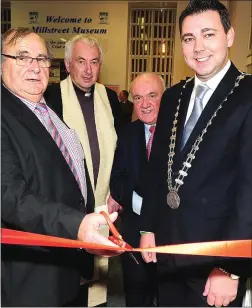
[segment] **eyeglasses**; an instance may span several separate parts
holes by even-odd
[[[48,57],[39,57],[35,58],[27,56],[19,55],[21,56],[15,56],[4,54],[0,54],[8,58],[14,59],[16,60],[16,64],[22,66],[28,66],[32,64],[33,60],[36,60],[39,66],[39,67],[44,68],[49,68],[51,65],[52,59]]]

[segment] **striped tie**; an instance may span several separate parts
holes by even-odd
[[[155,126],[151,126],[149,129],[149,130],[151,134],[149,140],[147,144],[147,153],[148,161],[150,156],[152,145],[153,139],[155,130]]]
[[[38,104],[37,104],[36,108],[40,113],[44,120],[46,124],[47,129],[50,134],[60,150],[65,159],[69,166],[79,185],[79,187],[81,187],[78,175],[75,167],[71,157],[57,129],[57,128],[51,119],[46,104],[40,103]]]
[[[190,135],[194,128],[194,127],[198,120],[204,108],[203,103],[203,99],[206,94],[210,88],[205,84],[199,84],[196,89],[196,93],[194,103],[193,109],[191,114],[184,128],[183,135],[181,143],[181,150],[182,150],[186,143]]]

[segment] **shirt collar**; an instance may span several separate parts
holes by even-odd
[[[227,72],[231,65],[231,61],[229,59],[227,63],[224,67],[224,68],[213,77],[206,82],[203,84],[206,84],[212,91],[216,91],[215,90]],[[200,84],[202,84],[202,82],[195,74],[195,88]]]
[[[150,127],[152,126],[156,126],[156,124],[151,125],[149,124],[144,123],[145,129],[145,130],[149,132]]]

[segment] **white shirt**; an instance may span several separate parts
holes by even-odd
[[[215,90],[227,72],[231,65],[231,61],[229,59],[227,63],[224,67],[224,68],[213,77],[203,84],[206,84],[209,88],[211,90],[207,91],[207,92],[203,98],[203,108],[205,108],[205,107],[212,95]],[[185,126],[191,114],[193,109],[196,92],[196,89],[199,84],[202,84],[202,80],[201,82],[198,77],[195,74],[195,82],[193,90],[191,96],[188,108],[187,115],[185,123]]]
[[[132,208],[135,213],[139,215],[141,214],[142,200],[144,199],[140,196],[134,191],[132,197]],[[148,142],[151,135],[149,128],[154,125],[144,124],[145,134],[146,148],[148,143]]]

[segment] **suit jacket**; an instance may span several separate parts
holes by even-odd
[[[118,141],[113,164],[110,183],[111,196],[124,207],[123,213],[121,215],[122,220],[123,238],[130,244],[135,247],[139,247],[140,232],[139,225],[139,215],[134,212],[132,208],[132,197],[133,191],[137,192],[141,197],[143,190],[143,179],[147,171],[148,163],[146,147],[144,123],[138,120],[128,125],[127,125],[125,130],[119,138]]]
[[[179,151],[188,107],[194,84],[193,79],[183,90],[181,84],[166,90],[163,96],[153,142],[149,177],[153,180],[146,183],[146,188],[143,201],[141,226],[143,230],[156,232],[156,245],[225,240],[252,239],[252,143],[251,139],[252,125],[252,102],[251,98],[252,76],[246,76],[234,90],[210,125],[198,150],[182,186],[179,188],[180,206],[177,210],[170,209],[167,203],[167,165],[171,131],[178,102],[179,94],[182,90],[182,95],[178,119],[174,163],[172,167],[174,181],[192,145],[220,104],[232,89],[240,72],[232,64],[211,97],[194,128],[182,152]],[[246,277],[251,269],[251,261],[241,259],[187,256],[173,255],[175,256],[161,255],[158,259],[165,264],[164,271],[192,270],[192,275],[198,274],[203,275],[204,268],[206,277],[214,267],[222,267],[231,273]]]
[[[123,116],[124,114],[124,119],[126,123],[130,123],[132,119],[133,107],[133,103],[131,101],[127,100],[123,103],[124,102],[120,102],[120,106],[122,110]]]
[[[55,236],[76,239],[79,226],[85,212],[84,205],[85,203],[78,185],[68,165],[56,144],[39,120],[27,106],[2,86],[2,119],[1,123],[2,141],[2,208],[1,217],[2,227],[7,228]],[[78,253],[76,249],[2,245],[2,306],[61,306],[74,299],[78,291],[80,274],[76,264]]]

